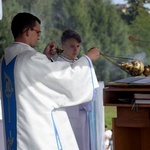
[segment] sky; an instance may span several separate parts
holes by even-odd
[[[128,2],[124,0],[123,0],[112,0],[113,3],[118,4],[124,4]]]
[[[127,2],[127,0],[112,0],[112,3],[117,4],[126,4]],[[150,4],[148,4],[146,5],[144,6],[150,8]]]

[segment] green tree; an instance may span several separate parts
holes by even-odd
[[[139,14],[141,10],[141,9],[148,12],[149,10],[150,9],[144,6],[146,4],[150,4],[150,0],[126,0],[128,1],[128,5],[126,9],[126,13],[122,12],[121,15],[122,17],[129,25],[132,24],[132,23],[136,18]]]
[[[45,37],[45,32],[47,29],[49,24],[47,23],[49,22],[50,24],[52,19],[50,18],[52,9],[51,7],[52,5],[52,1],[47,0],[43,0],[41,4],[41,0],[28,0],[24,1],[20,0],[4,0],[3,3],[3,18],[0,22],[0,26],[2,30],[0,32],[0,39],[1,39],[0,43],[1,53],[1,57],[3,54],[4,48],[9,45],[13,42],[13,38],[10,29],[11,21],[14,15],[15,15],[20,12],[29,12],[37,16],[41,19],[42,22],[41,27],[42,32],[41,36],[41,40],[37,43],[37,47],[36,48],[37,50],[42,52],[45,47],[46,44],[51,41],[46,38],[51,36],[46,32],[47,33]],[[49,19],[50,21],[48,21]]]
[[[128,38],[128,32],[127,27],[124,23],[120,18],[118,13],[117,12],[115,7],[111,5],[110,1],[105,1],[105,2],[101,0],[94,0],[90,1],[80,0],[75,1],[65,0],[64,1],[59,3],[59,0],[55,0],[53,4],[53,15],[54,25],[57,29],[57,31],[62,31],[66,29],[67,28],[71,28],[77,31],[81,34],[83,41],[80,55],[84,54],[87,50],[94,46],[98,47],[102,52],[107,53],[111,55],[120,55],[125,54],[126,51],[128,56],[130,51],[130,46]],[[117,74],[113,76],[112,77],[111,72],[114,72],[116,67],[115,66],[111,67],[112,65],[102,58],[98,61],[94,63],[96,70],[97,75],[99,80],[104,80],[109,81],[118,77]],[[61,36],[58,36],[58,42],[60,37]],[[124,72],[122,75],[125,76]],[[118,72],[119,76],[120,78],[120,74]],[[112,69],[107,69],[107,68],[111,68]]]
[[[0,30],[1,28],[0,33],[0,58],[1,58],[4,52],[4,49],[8,46],[13,42],[13,39],[10,28],[11,28],[11,22],[14,15],[19,12],[22,11],[22,6],[19,5],[16,0],[4,0],[3,3],[3,17],[1,21],[0,19]]]
[[[111,5],[110,1],[105,1],[105,2],[98,0],[93,0],[90,5],[91,7],[90,12],[92,20],[91,23],[92,32],[95,40],[94,40],[97,46],[100,47],[102,53],[112,56],[129,56],[131,52],[131,45],[129,44],[128,35],[128,28],[126,24],[122,21],[118,13],[117,12],[116,7]],[[100,57],[99,61],[95,62],[96,73],[98,77],[99,80],[102,80],[106,82],[118,79],[127,76],[127,74],[125,73],[116,66],[110,63],[105,59],[101,59]],[[119,60],[113,60],[117,65],[121,60],[117,59]]]
[[[41,31],[42,31],[41,33],[40,40],[38,41],[36,49],[41,52],[43,52],[43,50],[48,43],[54,40],[55,40],[54,31],[55,30],[57,33],[56,28],[54,29],[52,15],[52,6],[53,0],[49,1],[51,0],[42,0],[42,3],[41,0],[34,0],[34,6],[32,3],[32,13],[33,13],[40,18],[41,22]]]
[[[135,38],[132,42],[133,46],[134,44],[135,54],[139,53],[144,52],[147,57],[150,57],[150,31],[149,33],[150,29],[150,15],[146,10],[145,12],[142,8],[140,11],[139,9],[139,14],[134,21],[133,21],[131,26],[130,27],[130,31],[131,35]],[[145,58],[147,60],[143,60],[146,65],[149,65],[150,64],[150,60]]]
[[[81,55],[87,51],[90,47],[88,46],[91,38],[90,29],[90,15],[86,12],[88,12],[88,2],[85,0],[77,0],[75,1],[65,0],[62,2],[58,1],[60,0],[55,0],[55,1],[53,4],[53,19],[54,27],[57,28],[58,34],[60,34],[60,36],[57,36],[57,41],[61,42],[60,41],[60,37],[62,33],[62,31],[68,28],[75,30],[81,34],[83,40],[82,44],[81,53],[80,53]]]
[[[21,11],[29,12],[34,14],[40,18],[42,22],[41,27],[42,32],[41,36],[41,40],[39,41],[36,49],[42,52],[45,47],[45,45],[51,41],[56,41],[59,47],[60,41],[60,37],[63,31],[68,28],[72,28],[81,34],[83,42],[82,44],[80,56],[87,52],[87,50],[94,46],[100,49],[101,52],[105,54],[118,56],[119,55],[123,55],[125,56],[131,54],[131,47],[128,38],[128,29],[125,23],[121,20],[119,15],[116,10],[115,6],[111,4],[109,0],[89,0],[91,1],[83,0],[62,0],[64,1],[56,0],[43,0],[41,4],[41,0],[24,1],[18,0],[5,0],[3,5],[4,9],[4,14],[8,16],[0,22],[0,26],[4,29],[1,34],[3,37],[1,41],[0,46],[4,48],[12,42],[12,37],[10,31],[10,26],[12,18],[15,14]],[[126,73],[122,71],[116,66],[115,66],[102,57],[94,63],[98,80],[102,80],[107,82],[121,77],[125,77]],[[7,44],[3,43],[7,40]]]

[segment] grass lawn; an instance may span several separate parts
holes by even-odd
[[[110,106],[105,106],[105,124],[109,127],[107,128],[112,129],[112,118],[116,118],[117,114],[116,116],[116,107]]]

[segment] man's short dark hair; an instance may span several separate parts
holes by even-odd
[[[15,38],[23,33],[24,29],[29,28],[33,28],[36,24],[36,20],[40,25],[41,23],[40,19],[33,15],[29,13],[23,12],[21,13],[19,13],[15,16],[14,17],[11,24],[11,30],[14,37]]]
[[[62,45],[66,40],[73,38],[76,39],[80,44],[82,41],[80,35],[75,31],[71,29],[68,29],[64,31],[61,37],[61,41]]]

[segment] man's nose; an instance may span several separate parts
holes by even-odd
[[[76,47],[74,47],[74,51],[77,51],[79,49]]]

